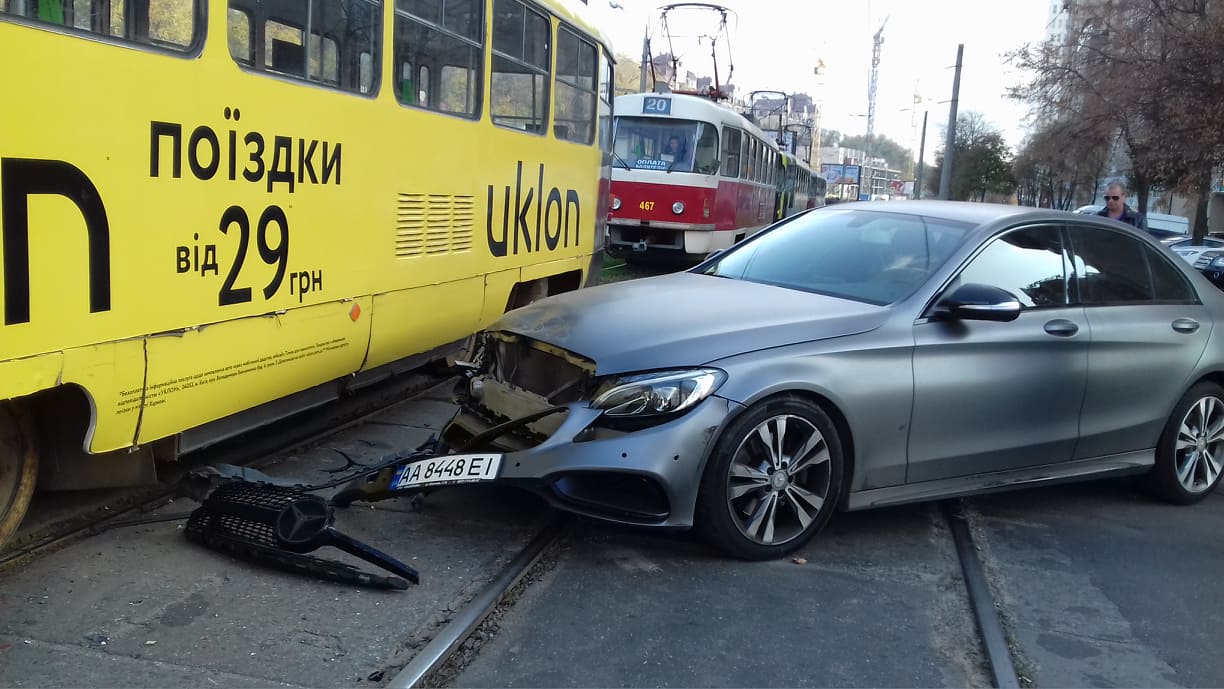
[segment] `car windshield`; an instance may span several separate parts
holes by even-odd
[[[691,172],[695,170],[703,174],[711,174],[717,171],[718,159],[718,132],[712,124],[690,120],[631,117],[616,117],[616,128],[614,150],[616,157],[616,165],[634,169],[667,170],[674,172]]]
[[[696,267],[695,271],[708,275],[774,285],[879,305],[889,304],[908,297],[942,265],[961,243],[972,224],[907,214],[853,209],[826,209],[805,214],[759,234],[709,263]]]

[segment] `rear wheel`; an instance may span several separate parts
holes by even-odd
[[[1224,389],[1214,383],[1204,382],[1192,387],[1175,406],[1157,445],[1155,466],[1152,474],[1153,488],[1159,497],[1176,504],[1192,504],[1205,498],[1219,483],[1224,453]]]
[[[9,402],[0,402],[0,548],[4,545],[16,530],[25,514],[32,496],[37,476],[38,456],[34,438],[32,421],[23,409]]]
[[[760,402],[731,423],[720,438],[703,476],[698,505],[698,527],[716,546],[739,558],[759,560],[781,557],[800,547],[827,523],[840,497],[843,461],[841,443],[831,419],[815,404],[803,398],[784,396]]]

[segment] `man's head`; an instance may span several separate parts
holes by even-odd
[[[676,136],[671,136],[668,142],[667,148],[668,152],[673,153],[680,151],[680,139]]]
[[[1124,186],[1118,182],[1112,182],[1106,187],[1105,195],[1106,207],[1109,213],[1114,214],[1120,213],[1124,210],[1126,192]]]

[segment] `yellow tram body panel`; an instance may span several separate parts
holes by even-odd
[[[0,399],[18,398],[69,383],[81,386],[93,406],[86,450],[100,452],[144,444],[310,387],[459,340],[503,313],[516,284],[572,271],[584,285],[602,238],[604,155],[598,140],[586,145],[553,137],[552,107],[544,136],[494,125],[489,108],[493,0],[485,3],[481,116],[470,120],[403,105],[396,98],[393,1],[381,4],[381,52],[374,94],[352,93],[243,67],[229,54],[227,5],[208,1],[196,44],[183,54],[108,41],[0,14],[0,58],[9,65],[0,120],[0,216],[3,225],[3,323],[0,327]],[[565,22],[594,43],[600,39],[568,9],[544,1],[554,36]]]

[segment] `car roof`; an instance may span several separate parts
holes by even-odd
[[[836,204],[836,208],[843,210],[865,210],[906,214],[970,223],[976,225],[983,225],[1027,220],[1036,221],[1048,220],[1065,222],[1072,213],[1065,211],[1013,205],[959,201],[933,200],[907,200],[894,202],[866,201]],[[1076,220],[1090,222],[1095,219],[1091,216],[1078,216]]]

